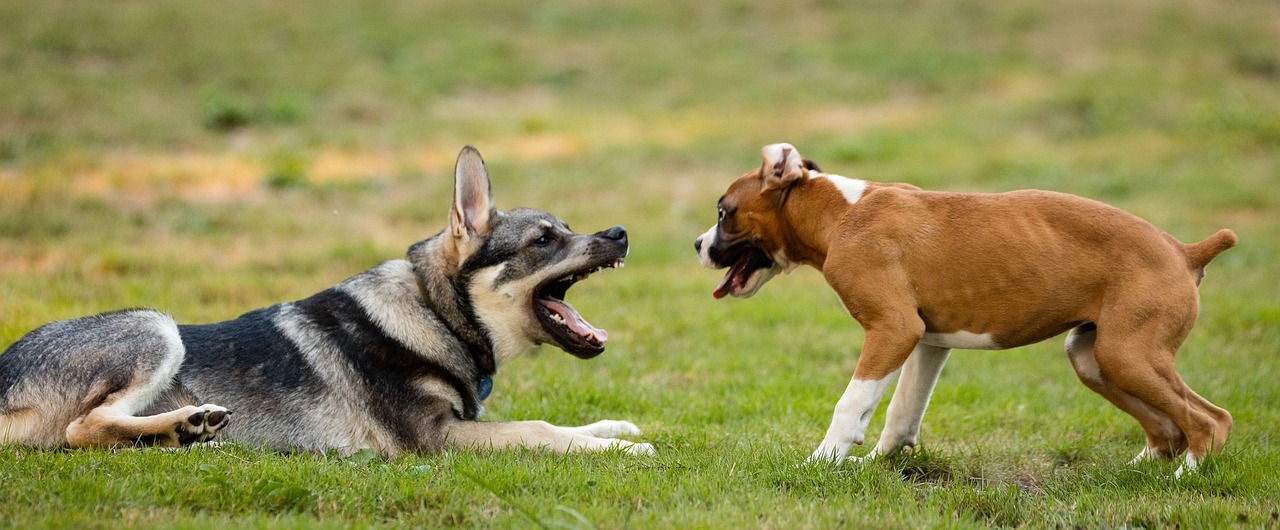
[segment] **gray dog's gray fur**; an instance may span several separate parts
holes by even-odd
[[[337,450],[344,453],[369,447],[386,456],[403,451],[435,451],[447,445],[544,448],[559,451],[615,449],[646,455],[653,447],[614,438],[640,433],[630,422],[605,420],[582,427],[559,427],[540,421],[481,423],[482,403],[499,365],[545,342],[585,359],[601,354],[608,334],[586,322],[563,298],[568,288],[597,270],[620,266],[628,250],[626,232],[619,226],[590,235],[577,234],[552,215],[532,209],[494,210],[487,173],[479,153],[469,146],[459,154],[449,227],[411,247],[406,259],[388,261],[306,299],[255,310],[229,321],[204,325],[178,325],[168,315],[149,309],[125,310],[47,324],[18,339],[0,358],[0,443],[52,447],[184,446],[217,438],[283,450]]]

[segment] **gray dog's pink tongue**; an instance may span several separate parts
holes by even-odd
[[[564,301],[554,299],[540,298],[537,301],[554,313],[559,315],[570,329],[581,336],[593,339],[597,343],[604,344],[608,339],[607,331],[595,327],[583,319],[575,309]]]

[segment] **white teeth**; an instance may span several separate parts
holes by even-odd
[[[608,268],[620,268],[624,266],[624,258],[620,258],[603,265],[599,266],[588,271],[581,272],[568,275],[559,279],[558,282],[565,283],[574,283],[585,279],[590,275],[605,269]]]

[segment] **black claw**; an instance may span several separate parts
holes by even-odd
[[[199,426],[203,424],[205,417],[206,412],[202,410],[191,415],[187,420],[188,423],[195,426]]]

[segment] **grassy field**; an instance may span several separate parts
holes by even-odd
[[[29,1],[0,2],[0,348],[43,322],[122,307],[153,306],[189,323],[228,319],[252,308],[307,296],[403,251],[445,226],[453,157],[464,143],[476,144],[488,159],[498,207],[533,206],[555,212],[580,231],[626,224],[634,245],[627,266],[575,287],[570,301],[612,336],[607,354],[584,362],[550,349],[503,367],[487,405],[489,420],[544,419],[563,425],[613,418],[637,422],[657,456],[457,452],[396,458],[278,455],[235,446],[203,451],[45,451],[0,447],[0,527],[360,528],[364,527],[597,528],[1049,527],[1280,528],[1280,113],[1280,6],[1273,1],[898,2],[585,1],[535,2]],[[862,333],[812,269],[776,279],[753,300],[712,301],[719,273],[698,268],[691,243],[714,219],[714,201],[731,179],[757,165],[760,145],[786,140],[835,173],[938,189],[996,191],[1032,187],[1076,193],[1121,206],[1188,242],[1230,226],[1241,244],[1214,261],[1202,286],[1202,316],[1177,361],[1190,386],[1233,413],[1237,424],[1225,451],[1196,474],[1175,481],[1173,463],[1124,464],[1143,444],[1137,423],[1079,384],[1057,340],[1009,352],[956,352],[948,363],[925,419],[920,450],[870,464],[825,468],[795,467],[817,445],[858,357]],[[883,423],[883,403],[868,435],[874,442]]]

